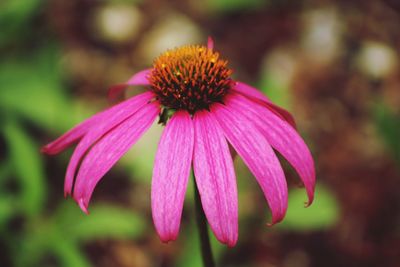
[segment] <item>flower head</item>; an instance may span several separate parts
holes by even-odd
[[[272,213],[272,224],[282,220],[287,210],[287,185],[282,168],[273,149],[279,151],[291,164],[298,173],[305,186],[308,196],[308,205],[313,202],[315,179],[314,163],[308,148],[296,131],[296,126],[290,113],[275,105],[255,88],[232,79],[227,61],[220,58],[219,54],[213,50],[213,42],[209,37],[208,46],[186,46],[167,51],[156,59],[152,68],[137,73],[124,84],[113,87],[110,92],[110,96],[116,95],[128,85],[146,85],[148,91],[124,101],[89,118],[43,148],[44,152],[50,154],[58,153],[74,143],[78,142],[67,168],[64,189],[65,195],[71,195],[76,201],[84,212],[88,212],[88,205],[95,186],[104,175],[147,130],[159,115],[166,126],[160,140],[154,165],[151,192],[152,215],[156,229],[162,241],[166,242],[177,239],[185,193],[191,168],[193,169],[203,208],[211,228],[218,240],[230,246],[236,245],[238,235],[238,210],[236,180],[233,163],[228,144],[232,146],[250,169],[261,187]],[[162,118],[163,110],[173,111],[171,118]]]
[[[150,87],[157,97],[162,105],[168,108],[178,110],[186,110],[192,115],[197,111],[204,109],[209,109],[210,105],[217,102],[221,102],[234,83],[230,76],[233,72],[227,66],[227,61],[220,59],[218,53],[204,46],[185,46],[165,52],[154,61],[154,66],[149,76]]]

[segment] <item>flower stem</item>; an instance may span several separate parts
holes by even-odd
[[[211,246],[208,231],[207,222],[201,203],[201,201],[198,189],[195,180],[194,183],[194,191],[196,216],[197,223],[199,230],[202,259],[203,261],[203,266],[208,267],[215,267],[215,264],[213,258]]]

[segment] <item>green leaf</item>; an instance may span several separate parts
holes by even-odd
[[[106,0],[110,3],[115,4],[138,4],[143,2],[143,0]]]
[[[21,187],[21,194],[18,200],[20,203],[20,207],[30,216],[34,216],[42,210],[44,203],[44,197],[46,193],[46,185],[44,181],[44,173],[42,159],[38,146],[34,142],[29,135],[27,135],[17,122],[9,118],[5,123],[3,131],[8,147],[13,168]]]
[[[15,202],[15,198],[12,197],[8,195],[2,195],[0,199],[0,229],[2,229],[5,224],[10,220],[15,213],[16,207]]]
[[[287,214],[282,223],[281,223],[276,226],[278,229],[296,231],[319,230],[327,229],[336,223],[339,215],[339,211],[338,204],[335,198],[329,190],[321,186],[316,187],[315,199],[312,205],[306,208],[304,206],[305,195],[303,190],[292,190],[289,194],[289,201]]]
[[[13,258],[15,262],[15,266],[20,267],[26,267],[37,266],[43,257],[49,252],[49,248],[54,244],[53,240],[53,236],[54,232],[50,224],[49,226],[46,221],[42,220],[39,224],[31,225],[29,231],[25,231],[22,236],[23,238],[18,239],[12,243],[12,250]]]
[[[388,107],[384,106],[384,104],[378,104],[374,111],[375,115],[375,123],[379,133],[383,139],[386,146],[391,152],[396,160],[400,163],[400,116],[396,115],[390,111]]]
[[[52,129],[66,128],[65,124],[71,125],[71,104],[61,85],[61,76],[58,70],[58,66],[57,61],[59,56],[57,50],[47,46],[43,51],[37,51],[33,56],[25,58],[4,60],[0,66],[0,105],[6,112],[18,114],[31,120],[39,126]]]
[[[72,266],[81,267],[87,267],[91,266],[90,262],[86,259],[84,252],[80,250],[80,245],[72,238],[66,235],[62,228],[51,218],[42,217],[38,217],[33,220],[27,221],[27,230],[21,235],[22,239],[19,238],[12,242],[12,247],[13,259],[15,259],[15,266],[20,267],[43,266],[42,262],[49,256],[53,257],[63,266],[68,267]]]
[[[291,101],[290,97],[289,88],[283,85],[276,79],[271,75],[268,73],[262,77],[260,86],[260,90],[271,99],[271,101],[278,105],[287,109],[290,109],[290,105]]]
[[[146,227],[146,223],[143,218],[135,213],[135,211],[118,208],[110,205],[94,205],[90,207],[90,215],[86,215],[75,205],[69,205],[73,203],[69,203],[62,206],[58,211],[55,219],[66,239],[69,239],[79,241],[86,241],[101,238],[134,238],[140,236],[144,231]]]
[[[0,29],[1,27],[0,36],[0,46],[9,43],[13,39],[17,37],[21,38],[25,35],[21,33],[21,29],[29,27],[29,23],[32,17],[37,11],[40,4],[43,0],[2,0],[0,3]]]
[[[231,12],[235,11],[252,10],[259,8],[263,6],[268,3],[268,1],[262,0],[207,0],[206,3],[207,7],[212,10],[219,12]]]
[[[56,235],[53,242],[51,247],[48,249],[55,254],[64,267],[89,267],[93,265],[88,261],[82,249],[80,249],[78,245],[65,238],[63,235]]]
[[[12,173],[12,164],[9,159],[6,159],[6,160],[0,163],[0,193],[4,192],[3,191],[3,187],[4,183],[8,180]]]
[[[58,63],[60,56],[57,48],[50,46],[37,51],[30,58],[5,60],[0,63],[0,110],[9,113],[15,114],[31,121],[35,124],[52,132],[59,134],[69,129],[86,118],[95,113],[88,103],[83,103],[78,100],[74,101],[66,94],[62,84],[62,77],[58,67]]]

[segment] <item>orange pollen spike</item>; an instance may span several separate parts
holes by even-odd
[[[195,45],[181,47],[168,51],[156,58],[153,65],[153,69],[149,78],[151,89],[156,95],[161,104],[167,108],[178,110],[182,109],[187,110],[190,114],[194,114],[197,110],[208,109],[211,104],[217,102],[223,102],[223,98],[228,92],[234,83],[231,78],[232,70],[227,67],[227,61],[219,58],[219,53],[215,52],[207,47]]]

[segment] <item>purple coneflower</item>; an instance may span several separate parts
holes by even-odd
[[[119,92],[129,85],[143,85],[149,88],[147,92],[135,96],[89,118],[43,148],[44,152],[50,154],[58,153],[74,143],[78,143],[67,168],[64,189],[66,196],[71,195],[86,214],[91,196],[96,185],[105,174],[149,128],[159,115],[161,122],[166,125],[159,143],[154,165],[151,190],[152,213],[155,227],[162,241],[166,242],[177,238],[187,183],[192,167],[206,217],[212,230],[219,241],[230,246],[236,245],[238,235],[238,202],[236,180],[232,158],[228,144],[232,146],[243,160],[257,180],[269,205],[272,215],[272,224],[281,221],[286,213],[288,192],[284,173],[273,148],[281,153],[298,173],[305,186],[308,196],[308,204],[312,204],[315,184],[315,173],[313,160],[309,150],[295,129],[294,121],[290,113],[275,105],[255,88],[231,78],[232,70],[228,68],[227,61],[220,58],[219,54],[213,50],[213,40],[209,38],[207,47],[195,45],[181,47],[165,52],[156,59],[152,68],[137,73],[125,84],[112,88],[111,95]],[[173,116],[164,116],[173,112]]]

